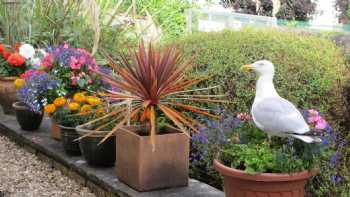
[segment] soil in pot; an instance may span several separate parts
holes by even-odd
[[[37,113],[34,112],[29,109],[24,103],[20,102],[15,102],[14,104],[13,102],[13,107],[15,110],[16,114],[16,118],[22,130],[31,131],[37,130],[40,126],[43,118],[43,112]]]
[[[305,197],[305,187],[307,180],[316,174],[315,172],[304,171],[296,173],[286,174],[272,173],[248,174],[243,171],[231,168],[224,165],[217,160],[214,160],[214,166],[217,171],[224,177],[224,190],[227,197],[239,197],[243,196],[247,197],[266,196],[293,197]]]
[[[115,136],[112,136],[106,140],[106,141],[101,144],[99,144],[103,138],[108,132],[107,133],[103,133],[87,137],[84,138],[79,141],[79,145],[83,156],[89,165],[95,166],[98,167],[107,167],[114,166],[116,158],[116,149]],[[86,134],[86,132],[83,132],[79,131],[78,133],[82,136]]]
[[[59,125],[61,132],[61,141],[65,152],[69,155],[73,156],[77,156],[81,155],[81,152],[79,146],[79,142],[75,140],[78,138],[79,138],[79,134],[77,132],[75,128],[62,126],[63,125]]]
[[[185,134],[169,129],[171,131],[166,134],[156,136],[155,150],[153,152],[151,142],[149,136],[144,136],[138,135],[138,131],[144,128],[136,127],[130,127],[116,132],[116,147],[117,152],[116,163],[116,170],[118,179],[135,189],[139,191],[147,191],[166,188],[183,186],[187,186],[188,182],[189,160],[189,139]]]
[[[14,114],[15,112],[15,111],[12,106],[13,103],[16,102],[17,98],[16,95],[16,91],[14,83],[15,77],[0,77],[0,105],[2,106],[4,114]]]

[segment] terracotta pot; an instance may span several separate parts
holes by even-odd
[[[15,77],[0,77],[0,105],[2,106],[4,114],[14,114],[15,111],[14,110],[12,106],[13,103],[16,102],[16,89],[14,83]]]
[[[61,141],[64,149],[67,154],[73,156],[77,156],[81,155],[81,153],[78,141],[74,141],[78,138],[79,138],[79,134],[76,132],[75,128],[62,126],[63,125],[59,125],[59,127],[61,131]]]
[[[22,102],[16,102],[14,103],[13,104],[13,108],[15,109],[16,113],[16,117],[17,121],[22,129],[22,130],[31,131],[37,130],[40,126],[43,118],[43,112],[36,113],[32,111]]]
[[[49,118],[51,119],[51,137],[56,140],[61,140],[61,133],[59,125],[53,118]]]
[[[116,171],[118,179],[133,188],[139,191],[144,191],[188,185],[189,159],[189,139],[185,134],[169,129],[167,134],[157,135],[156,138],[155,151],[153,152],[149,136],[139,136],[136,131],[140,131],[141,127],[126,127],[128,128],[116,132],[116,148],[117,152],[116,163]]]
[[[307,180],[316,174],[316,172],[304,171],[296,173],[287,174],[271,173],[252,174],[248,174],[243,171],[231,168],[224,165],[217,160],[214,160],[214,168],[222,174],[224,178],[224,190],[227,197],[239,197],[243,196],[245,197],[268,196],[291,197],[304,197],[305,193],[305,187]]]
[[[108,132],[102,131],[100,133],[91,135],[80,140],[79,143],[80,149],[82,153],[83,156],[89,165],[93,166],[102,167],[107,167],[114,166],[116,158],[116,153],[115,136],[111,136],[105,141],[101,144],[99,144],[104,137],[105,136],[106,136]],[[91,130],[83,130],[78,128],[76,128],[76,129],[80,136],[86,135]]]

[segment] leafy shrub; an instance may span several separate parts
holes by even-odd
[[[347,147],[349,137],[344,128],[348,116],[345,98],[342,95],[344,86],[349,78],[346,62],[341,50],[331,41],[308,34],[268,29],[244,29],[240,31],[227,31],[215,33],[197,33],[181,39],[175,42],[184,52],[188,56],[197,55],[193,62],[197,66],[194,72],[188,75],[209,75],[213,77],[200,85],[206,87],[221,84],[221,91],[216,94],[227,93],[232,103],[225,106],[229,111],[236,112],[249,111],[255,95],[255,75],[243,73],[240,69],[242,65],[262,59],[272,60],[276,68],[276,72],[274,82],[277,90],[281,96],[288,99],[300,108],[309,109],[320,109],[321,113],[325,115],[333,127],[338,130],[338,135],[343,136],[344,142],[339,149],[340,156],[337,166],[330,168],[327,162],[322,162],[321,168],[323,173],[318,176],[310,187],[314,193],[318,189],[318,196],[330,194],[326,192],[343,192],[349,182],[349,177],[342,176],[342,181],[336,184],[328,178],[331,173],[337,170],[345,175],[349,172],[345,164],[350,161],[346,156],[350,154]]]

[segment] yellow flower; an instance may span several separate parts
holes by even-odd
[[[44,107],[44,111],[49,114],[51,114],[55,112],[56,108],[54,104],[49,104]]]
[[[80,110],[82,112],[89,112],[91,110],[91,106],[86,104],[82,106]]]
[[[79,108],[79,104],[75,102],[71,102],[71,104],[70,102],[68,106],[71,111],[77,111]]]
[[[63,97],[59,97],[55,99],[54,102],[53,102],[56,107],[60,107],[66,104],[66,99]]]
[[[18,89],[19,89],[25,85],[25,80],[20,78],[17,78],[14,82],[14,84],[17,90]]]
[[[89,97],[88,96],[87,101],[91,106],[96,106],[101,104],[101,99],[96,97]]]
[[[85,102],[86,98],[84,94],[82,93],[75,93],[73,97],[73,100],[78,103]]]

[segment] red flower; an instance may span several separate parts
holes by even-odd
[[[4,51],[2,54],[3,57],[6,61],[10,55],[11,55],[11,53],[7,51]]]
[[[16,52],[16,53],[11,54],[8,58],[7,60],[9,64],[13,65],[14,66],[20,66],[24,64],[25,62],[25,58],[20,55],[20,54]]]
[[[0,55],[1,53],[2,55],[5,50],[5,46],[2,44],[0,44]]]

